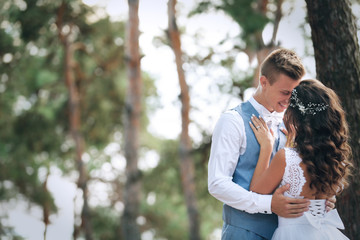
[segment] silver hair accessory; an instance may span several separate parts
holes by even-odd
[[[290,102],[289,106],[295,108],[297,107],[301,113],[303,115],[307,114],[312,115],[316,115],[317,112],[320,112],[325,110],[329,105],[322,103],[314,103],[310,102],[306,104],[306,106],[301,102],[297,95],[297,93],[296,89],[293,89],[292,94],[290,100],[292,100],[295,102]]]

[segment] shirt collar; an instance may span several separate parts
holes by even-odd
[[[281,119],[283,118],[284,114],[284,112],[280,112],[280,113],[275,111],[271,112],[269,111],[262,105],[258,102],[256,101],[254,97],[251,97],[249,100],[249,101],[262,118],[263,117],[266,121],[267,120],[270,118],[274,117],[278,119]],[[277,119],[277,123],[276,124],[274,120],[273,123],[277,125],[279,124],[279,121]]]

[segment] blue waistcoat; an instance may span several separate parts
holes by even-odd
[[[251,120],[251,115],[259,116],[259,113],[255,109],[250,102],[246,102],[239,105],[235,108],[233,110],[237,111],[241,116],[244,122],[246,138],[246,149],[244,153],[240,155],[238,161],[233,177],[232,181],[244,188],[244,189],[249,190],[250,184],[258,159],[260,151],[260,146],[249,124]],[[278,223],[277,216],[274,214],[260,214],[262,213],[251,214],[236,209],[224,204],[223,211],[223,219],[225,223],[248,230],[268,239],[272,237],[273,233],[276,228]],[[284,147],[286,140],[285,135],[278,129],[277,139],[275,141],[271,159],[278,150]]]

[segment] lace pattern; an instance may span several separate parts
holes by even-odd
[[[304,177],[304,172],[300,166],[302,160],[298,154],[295,149],[289,148],[284,148],[285,150],[286,165],[284,173],[283,178],[280,185],[282,186],[286,184],[290,184],[290,190],[286,191],[284,195],[294,198],[303,198],[303,196],[300,196],[302,189],[306,182],[305,175]],[[314,216],[320,217],[324,217],[325,212],[325,199],[320,199],[316,200],[310,200],[309,213]]]
[[[285,195],[295,198],[302,198],[304,197],[300,196],[303,187],[306,181],[303,170],[302,169],[299,164],[300,164],[302,160],[301,159],[295,149],[289,148],[284,148],[285,151],[286,165],[282,181],[281,182],[281,186],[285,185],[286,184],[290,184],[290,188],[289,190],[285,192]]]

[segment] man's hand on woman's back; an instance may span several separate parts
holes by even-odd
[[[303,213],[309,210],[310,201],[307,199],[297,199],[284,196],[284,192],[290,188],[289,184],[286,185],[281,187],[276,190],[273,195],[271,205],[271,211],[279,216],[287,218],[293,218],[298,217],[303,215]]]

